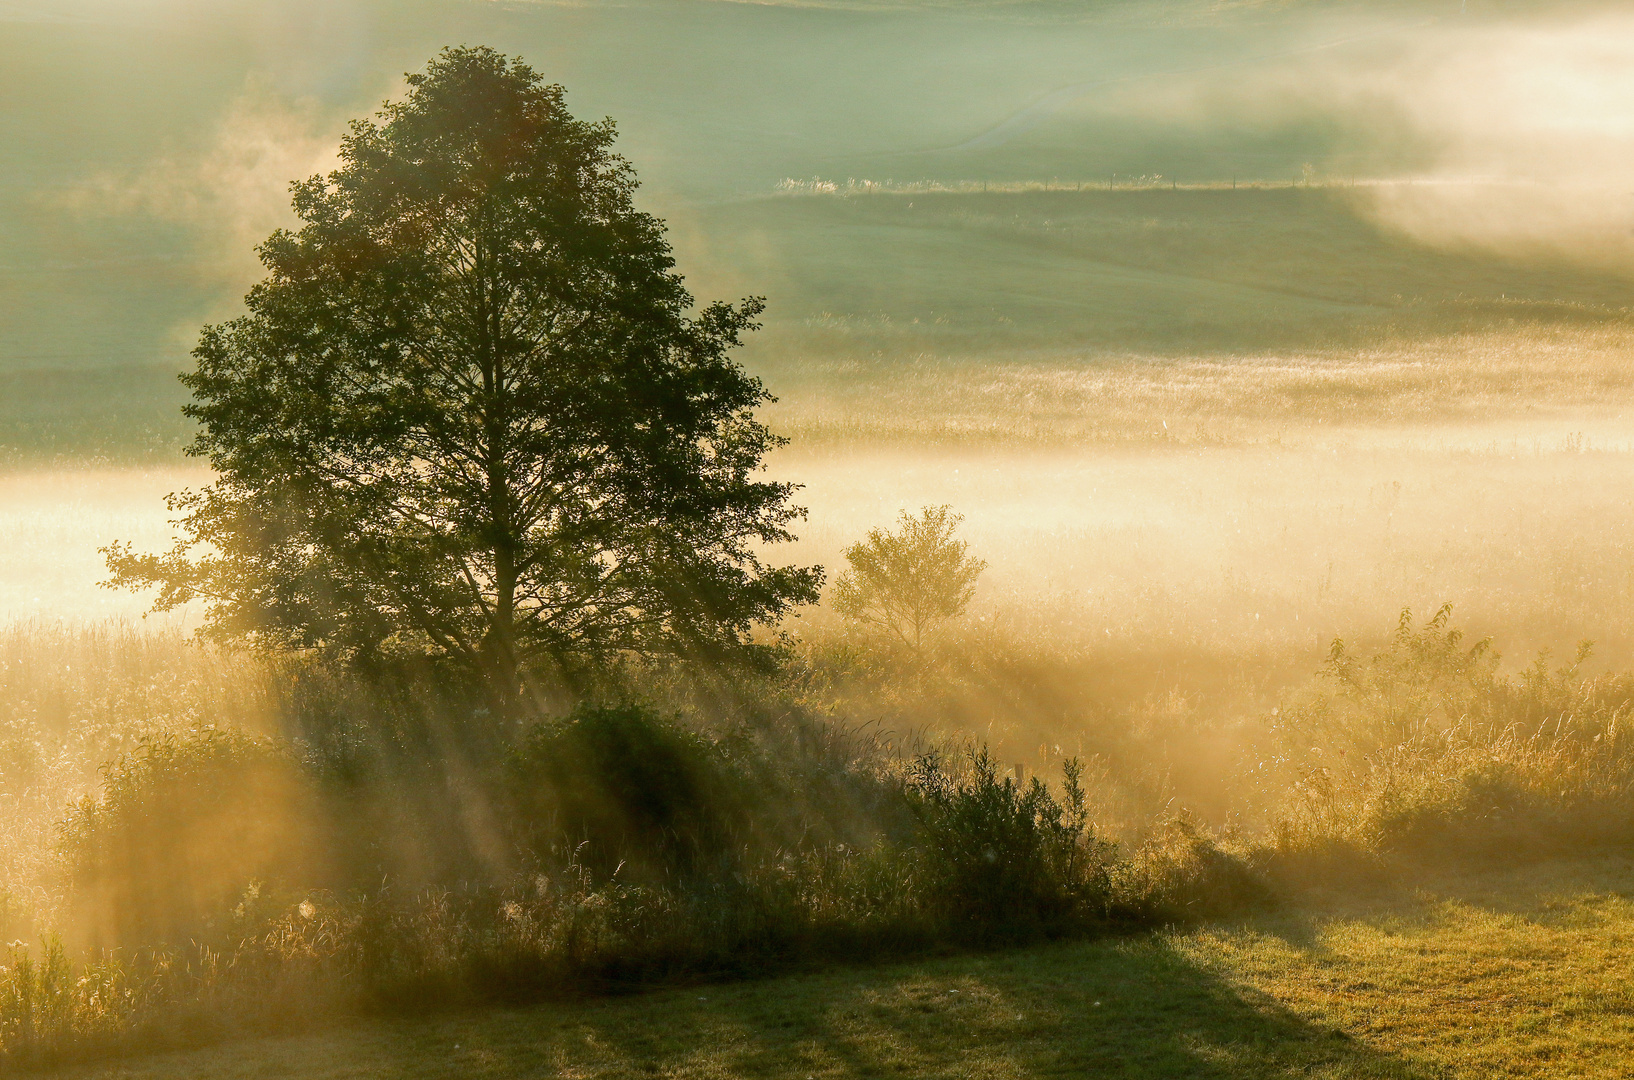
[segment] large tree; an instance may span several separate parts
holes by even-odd
[[[763,564],[763,546],[790,539],[792,486],[759,476],[764,455],[780,441],[752,415],[770,396],[728,356],[761,309],[760,300],[696,307],[676,271],[661,221],[633,208],[634,171],[612,151],[613,123],[574,120],[562,92],[522,63],[485,48],[445,50],[373,119],[353,122],[335,172],[292,185],[300,229],[276,232],[258,250],[269,275],[246,296],[247,315],[204,330],[186,383],[195,397],[185,410],[201,427],[189,453],[209,458],[215,483],[170,497],[182,533],[169,553],[145,556],[120,543],[106,551],[115,586],[158,589],[158,610],[203,598],[207,632],[359,658],[405,652],[442,657],[483,679],[501,702],[512,702],[529,669],[572,668],[628,653],[711,653],[748,648],[750,629],[816,597],[822,571]]]

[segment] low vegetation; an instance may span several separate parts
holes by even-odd
[[[66,1070],[75,1080],[391,1076],[555,1077],[567,1073],[610,1077],[749,1077],[1107,1075],[1135,1078],[1201,1076],[1250,1080],[1295,1075],[1338,1078],[1622,1077],[1634,1035],[1626,977],[1634,868],[1622,856],[1549,862],[1520,871],[1416,870],[1410,888],[1302,895],[1297,906],[1196,928],[1089,942],[863,966],[842,966],[747,984],[676,987],[642,995],[400,1020],[378,1018],[303,1036],[249,1040],[213,1048]]]
[[[1336,643],[1321,679],[1267,716],[1233,722],[1231,765],[1219,782],[1237,801],[1202,819],[1166,798],[1164,757],[1189,751],[1143,738],[1133,724],[1081,761],[1052,752],[1009,766],[976,741],[907,739],[843,721],[865,692],[901,711],[935,675],[936,656],[807,641],[774,677],[706,685],[663,666],[630,674],[643,688],[519,732],[473,735],[470,704],[399,683],[393,693],[312,664],[256,661],[127,632],[13,633],[6,643],[5,717],[15,736],[5,778],[8,959],[0,976],[0,1045],[11,1064],[42,1063],[323,1025],[340,1016],[412,1012],[764,974],[821,961],[1082,937],[1270,911],[1319,880],[1374,887],[1418,865],[1514,865],[1569,851],[1591,852],[1634,840],[1634,752],[1625,729],[1634,683],[1543,662],[1512,676],[1499,671],[1488,643],[1465,641],[1444,610],[1425,623],[1405,615],[1390,646],[1369,657]],[[86,794],[67,809],[37,792],[77,789]]]

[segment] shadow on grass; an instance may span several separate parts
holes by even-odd
[[[697,987],[581,1004],[465,1014],[422,1023],[375,1024],[308,1037],[268,1040],[90,1070],[75,1075],[137,1077],[391,1076],[407,1080],[436,1077],[809,1077],[1180,1077],[1222,1080],[1295,1076],[1417,1078],[1431,1071],[1304,1020],[1265,997],[1243,989],[1186,959],[1161,935],[1124,940],[1045,947],[874,968],[838,969],[754,983]]]
[[[1412,1077],[1426,1075],[1408,1063],[1372,1050],[1339,1032],[1310,1025],[1264,996],[1237,988],[1177,953],[1162,936],[1115,942],[1028,950],[824,981],[815,999],[799,1000],[785,993],[745,994],[721,1006],[723,1022],[747,1035],[722,1064],[735,1073],[751,1075],[963,1075],[1242,1078],[1292,1075]]]
[[[1324,953],[1319,941],[1323,924],[1337,918],[1378,928],[1424,932],[1446,922],[1450,913],[1465,909],[1539,926],[1557,926],[1597,921],[1634,900],[1634,857],[1622,850],[1609,848],[1562,854],[1554,858],[1517,856],[1509,859],[1474,860],[1431,867],[1404,859],[1385,878],[1352,880],[1342,889],[1307,890],[1277,911],[1221,924],[1248,928],[1275,936],[1290,946],[1312,955]]]

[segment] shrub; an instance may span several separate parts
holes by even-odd
[[[935,921],[960,940],[980,940],[1082,929],[1107,918],[1114,847],[1096,838],[1089,827],[1078,762],[1067,762],[1065,801],[1059,801],[1037,777],[1025,784],[1001,775],[985,746],[964,750],[953,769],[935,754],[919,757],[909,773],[908,788],[918,821],[922,899]]]
[[[284,745],[236,732],[205,728],[183,733],[161,733],[141,738],[135,748],[105,767],[100,793],[74,802],[62,826],[61,843],[75,892],[75,924],[105,944],[146,944],[194,935],[207,916],[229,909],[251,880],[286,881],[309,886],[323,882],[329,871],[320,805],[298,761]]]
[[[704,871],[732,856],[755,810],[770,805],[747,768],[726,743],[712,739],[636,705],[581,707],[563,721],[540,726],[511,753],[506,768],[519,845],[541,866],[576,862],[602,878],[621,871],[625,878],[660,881]]]
[[[1153,836],[1115,869],[1116,909],[1130,921],[1139,924],[1162,923],[1185,923],[1265,906],[1275,899],[1265,873],[1248,854],[1228,849],[1183,813],[1162,823]]]
[[[1545,656],[1513,678],[1502,675],[1487,642],[1465,648],[1445,606],[1419,630],[1404,610],[1392,646],[1363,663],[1335,641],[1322,691],[1285,714],[1276,728],[1285,767],[1295,771],[1273,830],[1274,845],[1284,854],[1342,848],[1394,856],[1518,859],[1634,838],[1634,741],[1628,730],[1634,687],[1626,677],[1583,678],[1586,644],[1571,664],[1552,670]]]
[[[7,947],[6,963],[0,967],[0,1045],[8,1059],[26,1061],[50,1060],[60,1053],[71,1032],[75,1004],[73,1000],[74,973],[59,941],[47,942],[43,957],[37,960],[15,944]]]

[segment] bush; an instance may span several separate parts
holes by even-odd
[[[559,866],[573,861],[601,878],[618,874],[627,880],[662,881],[708,872],[733,858],[755,812],[774,804],[729,744],[714,740],[636,705],[581,707],[563,721],[539,727],[508,756],[507,778],[520,847],[540,866]]]
[[[1161,824],[1155,835],[1115,869],[1116,908],[1130,921],[1139,924],[1182,924],[1268,906],[1275,900],[1269,880],[1250,852],[1233,851],[1223,846],[1190,818],[1182,814]]]
[[[75,1010],[72,989],[75,982],[73,970],[60,943],[54,940],[47,943],[44,956],[37,961],[14,944],[7,948],[6,964],[0,966],[0,1044],[8,1059],[27,1062],[52,1060],[60,1054],[71,1033]]]
[[[1514,677],[1503,676],[1486,641],[1464,648],[1462,632],[1449,626],[1450,609],[1444,607],[1420,629],[1404,610],[1392,646],[1364,663],[1352,657],[1341,641],[1334,643],[1322,691],[1284,714],[1276,728],[1285,767],[1295,773],[1272,831],[1274,845],[1284,856],[1344,848],[1377,856],[1514,860],[1634,840],[1634,743],[1627,720],[1634,707],[1634,684],[1626,677],[1583,678],[1586,644],[1572,664],[1551,670],[1546,656]]]
[[[930,920],[958,940],[975,941],[1081,930],[1107,920],[1111,893],[1109,869],[1114,861],[1115,848],[1096,838],[1089,828],[1078,762],[1067,762],[1065,798],[1060,802],[1036,776],[1027,785],[1000,774],[985,746],[965,750],[953,771],[936,755],[921,756],[910,770],[908,789],[919,824],[919,883]]]
[[[321,883],[331,874],[322,810],[300,763],[285,745],[239,733],[206,728],[188,732],[150,735],[104,769],[100,794],[73,803],[62,826],[61,841],[75,895],[74,925],[102,944],[149,944],[194,936],[208,917],[230,909],[249,881],[286,882],[310,887]]]

